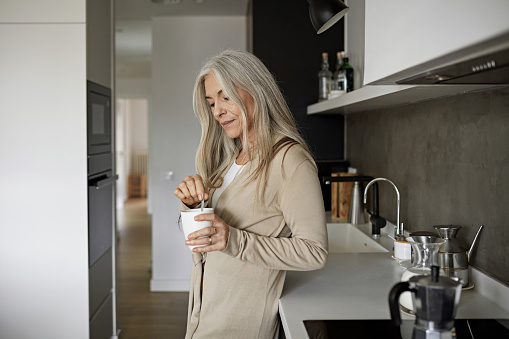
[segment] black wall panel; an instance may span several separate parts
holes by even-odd
[[[322,52],[328,52],[331,71],[335,68],[336,52],[344,50],[344,25],[342,20],[327,31],[319,35],[315,31],[309,19],[309,6],[307,0],[252,0],[253,30],[253,53],[261,59],[275,76],[287,100],[291,110],[302,132],[309,144],[316,160],[335,160],[344,158],[344,117],[340,115],[307,115],[306,110],[307,106],[317,102],[318,94],[318,81],[317,74],[320,69]]]

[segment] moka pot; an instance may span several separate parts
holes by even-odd
[[[415,276],[404,282],[400,282],[393,286],[389,294],[389,304],[392,322],[397,326],[401,326],[401,319],[399,305],[399,298],[402,293],[406,292],[410,292],[412,296],[414,308],[413,309],[416,317],[412,334],[412,339],[451,339],[455,337],[454,321],[461,294],[461,283],[444,276],[439,276],[439,266],[431,266],[431,275],[425,276]]]

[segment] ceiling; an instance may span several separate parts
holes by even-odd
[[[151,23],[152,17],[169,16],[247,16],[249,0],[124,0],[115,0],[115,22],[116,32],[115,36],[116,54],[116,70],[118,78],[149,78],[151,74],[151,64],[152,44]]]

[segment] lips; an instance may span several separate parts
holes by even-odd
[[[227,120],[229,121],[225,121],[220,124],[225,128],[226,127],[227,127],[235,121],[233,120]]]

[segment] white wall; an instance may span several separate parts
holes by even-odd
[[[149,99],[151,96],[151,78],[122,78],[116,77],[116,98],[145,98]]]
[[[144,99],[130,99],[125,101],[128,106],[130,143],[131,148],[132,152],[141,151],[148,151],[148,100]]]
[[[117,208],[121,209],[125,200],[128,198],[127,185],[127,179],[131,171],[132,158],[135,152],[140,151],[148,152],[148,99],[117,99],[116,112],[116,125],[117,129],[116,140],[117,140],[116,147],[117,173],[119,178],[117,182]]]
[[[128,77],[124,78],[118,76],[117,73],[115,90],[116,92],[116,98],[121,100],[136,99],[140,99],[147,100],[148,107],[147,108],[147,123],[150,110],[151,92],[152,81],[151,78],[132,78]],[[124,169],[125,173],[119,173],[119,180],[117,183],[117,208],[123,208],[123,203],[125,199],[127,199],[127,180],[126,176],[128,171],[130,162],[129,155],[130,142],[127,128],[128,124],[127,117],[124,121],[126,125],[125,135],[124,139],[126,148],[124,151],[123,159],[117,156],[117,160],[124,161]],[[148,197],[148,213],[152,212],[150,195]],[[123,111],[118,114],[128,114]],[[147,134],[148,132],[148,125],[147,127]],[[117,165],[117,172],[119,169]]]
[[[128,151],[127,150],[128,144],[126,128],[127,120],[124,103],[122,99],[117,99],[115,105],[115,154],[116,174],[118,175],[118,179],[116,183],[116,209],[123,209],[124,202],[127,198],[127,185],[126,180]],[[120,223],[117,223],[117,228],[120,228]]]
[[[152,241],[153,261],[151,287],[151,291],[188,291],[192,263],[191,253],[184,243],[184,237],[177,224],[180,202],[173,194],[176,185],[187,176],[195,173],[194,157],[200,136],[200,127],[192,108],[192,92],[196,76],[205,60],[226,48],[246,49],[247,39],[247,17],[180,17],[154,18],[153,22],[152,99],[149,117],[149,193],[152,200],[153,215],[152,222]],[[163,174],[172,170],[174,174],[171,179],[165,179]]]
[[[0,13],[0,87],[2,91],[0,105],[0,338],[31,339],[88,338],[89,326],[88,301],[88,261],[86,123],[86,32],[84,0],[24,1],[2,1]]]

